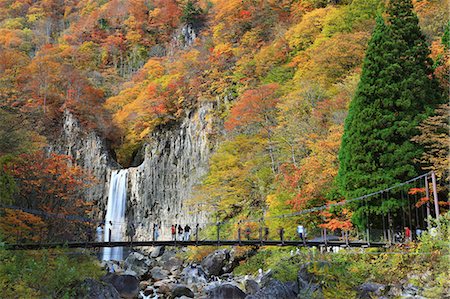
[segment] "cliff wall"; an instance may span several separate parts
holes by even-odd
[[[208,170],[208,162],[214,146],[210,136],[214,129],[213,118],[213,104],[204,103],[198,109],[187,114],[185,118],[169,126],[162,126],[149,136],[149,141],[142,150],[142,162],[139,166],[129,168],[128,183],[128,193],[126,214],[127,222],[136,225],[136,239],[142,240],[151,238],[153,224],[157,224],[160,228],[160,234],[166,238],[170,238],[170,224],[188,224],[194,229],[196,223],[204,224],[207,220],[207,214],[197,212],[198,208],[185,202],[192,194],[194,186],[199,183]],[[95,184],[86,190],[86,198],[94,203],[95,207],[94,217],[100,220],[104,219],[108,197],[109,185],[112,170],[122,168],[119,164],[112,159],[105,142],[94,132],[86,132],[72,114],[65,112],[62,131],[60,136],[49,149],[52,151],[72,156],[77,163],[92,173],[97,180]]]
[[[129,196],[127,210],[128,219],[133,219],[136,227],[136,234],[138,239],[145,239],[151,236],[152,226],[156,223],[161,228],[160,233],[166,238],[170,237],[170,224],[190,225],[193,229],[196,223],[205,223],[207,219],[207,214],[198,212],[198,207],[189,204],[185,201],[191,196],[194,187],[208,171],[208,162],[214,145],[209,138],[214,129],[212,116],[213,108],[212,104],[205,104],[197,110],[191,113],[178,124],[170,128],[163,128],[154,132],[150,138],[151,142],[145,146],[144,161],[140,166],[129,169]]]

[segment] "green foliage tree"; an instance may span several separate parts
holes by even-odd
[[[198,6],[197,1],[192,0],[188,0],[182,9],[182,12],[181,21],[188,24],[197,25],[202,20],[204,13],[202,9]]]
[[[340,164],[338,179],[343,195],[347,198],[354,198],[395,184],[417,175],[420,170],[413,160],[419,158],[422,152],[422,147],[410,141],[417,132],[417,125],[430,114],[441,98],[437,81],[433,78],[432,61],[428,57],[429,53],[424,36],[419,29],[417,16],[412,10],[411,0],[392,0],[387,9],[387,24],[379,17],[366,53],[360,82],[350,106],[339,156]],[[354,221],[361,226],[364,207],[358,207],[354,214]],[[379,210],[399,205],[399,201],[387,200]]]

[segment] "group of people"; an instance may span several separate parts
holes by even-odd
[[[395,233],[394,238],[395,242],[401,243],[402,242],[410,242],[414,239],[418,239],[422,234],[423,230],[419,227],[418,226],[415,230],[415,234],[413,237],[413,234],[410,228],[408,227],[404,227],[404,230],[402,234],[399,230]]]
[[[250,241],[252,232],[250,227],[248,226],[247,226],[244,231],[245,238]],[[263,240],[267,241],[269,237],[269,229],[268,227],[264,227],[264,233]]]
[[[300,239],[304,241],[306,238],[306,230],[303,225],[298,225],[296,231]],[[247,240],[250,240],[251,238],[252,231],[250,227],[248,226],[247,226],[244,231],[244,235]],[[263,230],[265,235],[261,236],[264,241],[267,241],[269,238],[269,228],[265,226]],[[284,231],[283,227],[278,230],[280,237],[280,239],[283,239]]]
[[[190,240],[191,228],[187,223],[183,229],[183,227],[180,223],[180,225],[176,224],[172,224],[171,229],[172,242],[173,241],[188,241]],[[177,234],[178,232],[178,236],[177,238]]]

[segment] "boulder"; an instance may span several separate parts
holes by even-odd
[[[155,247],[154,247],[150,255],[151,258],[156,258],[162,255],[165,251],[165,247],[163,246],[157,246]]]
[[[147,281],[140,281],[139,286],[139,287],[141,290],[145,290],[149,285],[150,287],[150,283]]]
[[[261,284],[262,287],[265,287],[273,278],[273,271],[270,269],[264,273],[263,274],[262,269],[259,269],[259,280]]]
[[[244,298],[249,299],[274,299],[272,298],[281,299],[290,299],[297,298],[297,295],[287,286],[281,282],[272,278],[271,280],[266,283],[265,287],[261,289],[254,294],[250,295]],[[311,298],[309,297],[300,297],[303,298]]]
[[[163,264],[169,260],[171,258],[176,256],[176,253],[174,251],[168,250],[164,250],[164,252],[156,259],[162,264]]]
[[[168,278],[169,274],[169,272],[159,267],[155,267],[150,270],[150,275],[153,280],[156,281],[164,280]]]
[[[135,273],[134,275],[142,279],[146,279],[146,277],[149,271],[153,265],[153,261],[151,259],[144,255],[140,253],[136,252],[132,252],[125,260],[124,263],[125,273],[127,274],[131,274]]]
[[[206,257],[205,257],[201,263],[202,268],[206,271],[208,275],[213,276],[219,276],[224,273],[224,269],[223,271],[224,266],[228,263],[230,257],[229,252],[228,250],[224,249],[222,250],[217,250]]]
[[[375,296],[380,297],[384,292],[386,288],[386,286],[378,283],[368,282],[361,284],[358,288],[358,298],[361,299],[370,299],[374,297]]]
[[[180,259],[176,257],[172,257],[162,264],[163,269],[168,270],[166,271],[174,272],[179,271],[183,264],[183,261]]]
[[[237,252],[235,247],[233,247],[229,252],[229,258],[226,264],[224,265],[223,270],[225,273],[229,273],[233,271],[240,263],[241,261],[246,260],[253,256],[254,255],[258,252],[257,248],[252,248],[243,252],[242,251],[242,250],[238,251]]]
[[[140,290],[139,281],[135,276],[127,275],[118,275],[113,273],[109,273],[102,278],[102,281],[109,283],[111,283],[118,292],[122,298],[134,298],[138,296]]]
[[[402,296],[415,296],[419,294],[419,287],[415,286],[411,284],[407,284],[407,285],[403,287],[403,292]]]
[[[211,290],[208,295],[207,299],[242,299],[246,298],[246,295],[242,290],[235,286],[230,284],[223,284]]]
[[[75,297],[85,299],[119,299],[121,298],[118,292],[111,283],[101,282],[89,278],[82,281],[77,288]]]
[[[249,279],[245,281],[245,289],[246,293],[252,295],[256,293],[260,290],[260,286],[259,285],[255,280]]]
[[[161,281],[154,284],[154,286],[158,289],[156,291],[161,294],[167,295],[170,294],[171,290],[171,284],[166,281]]]
[[[202,268],[201,267],[201,266],[192,265],[183,269],[182,273],[181,274],[181,279],[184,283],[189,285],[201,283],[206,284],[208,279],[206,274]]]
[[[297,296],[299,293],[299,289],[298,282],[296,281],[289,281],[291,282],[287,282],[286,281],[285,286],[288,288]]]
[[[187,286],[181,285],[176,285],[172,288],[171,292],[171,296],[172,298],[176,298],[184,296],[191,298],[194,298],[194,294],[191,289],[190,290]]]

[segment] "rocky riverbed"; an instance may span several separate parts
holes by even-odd
[[[191,298],[226,299],[270,299],[307,298],[323,298],[321,283],[309,270],[311,265],[306,262],[298,270],[296,281],[282,282],[274,278],[270,270],[264,272],[260,270],[257,276],[248,275],[242,276],[232,274],[233,269],[244,259],[256,253],[254,249],[237,254],[234,249],[223,249],[217,250],[205,257],[201,263],[196,264],[183,259],[185,249],[156,247],[141,251],[132,251],[123,262],[102,262],[102,266],[107,274],[98,281],[90,279],[85,280],[78,288],[77,298],[134,298],[151,299],[178,298],[182,299]],[[357,290],[358,298],[426,298],[420,296],[421,290],[405,280],[404,284],[390,286],[369,282],[360,285]],[[316,262],[314,267],[326,267],[331,266],[326,262]]]

